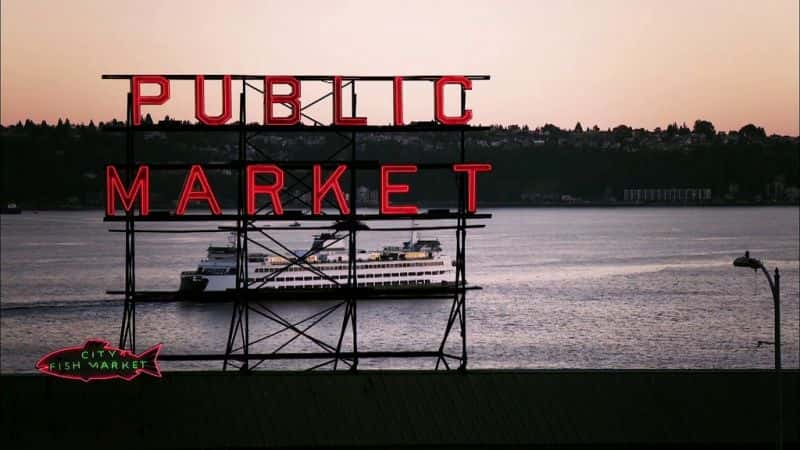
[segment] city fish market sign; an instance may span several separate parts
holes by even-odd
[[[104,75],[104,79],[129,79],[133,128],[142,126],[142,106],[160,106],[169,103],[172,81],[186,80],[194,82],[195,117],[203,126],[214,127],[228,125],[232,118],[232,80],[260,80],[263,84],[264,126],[277,127],[301,126],[300,122],[303,108],[302,97],[302,81],[323,81],[331,84],[332,117],[332,126],[339,129],[368,127],[368,117],[345,117],[343,113],[342,82],[367,81],[379,81],[392,83],[393,127],[404,127],[403,104],[403,87],[405,82],[421,81],[434,82],[434,121],[443,128],[468,125],[472,119],[472,111],[463,107],[458,115],[447,114],[445,110],[445,89],[449,86],[459,87],[463,93],[472,89],[472,78],[488,79],[484,77],[455,76],[371,77],[246,76],[242,75],[193,76],[179,75],[160,76],[154,75]],[[126,186],[114,165],[106,166],[106,216],[115,216],[119,201],[124,212],[131,212],[138,200],[140,216],[148,216],[150,209],[150,168],[146,163],[135,166],[136,174],[130,174],[131,181]],[[257,197],[268,198],[276,215],[284,214],[280,194],[284,188],[284,171],[278,164],[255,163],[246,165],[245,201],[248,215],[255,215]],[[418,212],[417,205],[399,203],[393,196],[410,192],[411,186],[391,181],[393,174],[412,174],[418,171],[417,164],[387,164],[380,167],[380,213],[384,215],[412,215]],[[341,214],[349,214],[350,206],[339,181],[348,169],[346,164],[337,165],[327,177],[323,177],[322,164],[312,164],[312,214],[321,215],[323,199],[332,195]],[[183,216],[190,202],[204,202],[213,215],[221,215],[221,207],[202,166],[198,164],[190,167],[177,203],[175,215]],[[466,176],[467,198],[467,212],[474,213],[477,209],[477,174],[492,171],[491,163],[456,163],[451,166],[452,172]],[[221,112],[214,116],[206,110],[205,78],[221,80],[221,99]],[[143,93],[145,87],[158,92],[149,96]],[[258,176],[268,179],[270,183],[257,183]],[[276,111],[278,103],[289,113]],[[309,132],[325,127],[308,127]],[[276,87],[281,87],[281,94],[276,93]]]
[[[161,378],[161,373],[158,365],[157,358],[161,349],[160,343],[137,355],[127,350],[112,347],[107,341],[96,339],[91,339],[82,346],[63,348],[50,353],[39,360],[36,364],[36,369],[45,374],[65,379],[85,381],[119,379],[130,381],[143,373],[154,377]]]

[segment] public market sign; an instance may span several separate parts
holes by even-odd
[[[467,76],[452,75],[440,76],[374,76],[358,77],[332,76],[319,77],[315,76],[188,75],[131,75],[127,76],[104,76],[104,78],[126,78],[130,80],[131,126],[142,127],[142,106],[160,106],[169,103],[171,81],[190,81],[194,83],[195,117],[202,126],[219,127],[229,125],[232,116],[232,80],[263,82],[264,115],[262,123],[266,130],[302,126],[302,81],[323,81],[331,84],[331,93],[322,98],[330,97],[332,106],[331,125],[307,127],[311,133],[330,126],[342,130],[370,130],[367,117],[344,117],[342,110],[342,82],[369,81],[390,82],[392,86],[393,128],[405,127],[403,112],[403,86],[405,82],[424,81],[433,83],[434,119],[436,124],[444,128],[468,125],[473,117],[472,111],[462,106],[460,115],[448,115],[445,111],[445,87],[450,86],[460,87],[463,101],[466,91],[472,90],[472,79]],[[132,211],[137,201],[140,215],[147,216],[150,210],[150,167],[140,163],[126,186],[114,165],[106,166],[106,216],[114,216],[117,211],[117,200],[126,213]],[[263,163],[247,163],[245,170],[245,198],[247,215],[255,215],[257,196],[269,197],[274,215],[283,215],[280,194],[284,188],[284,171],[279,164]],[[390,182],[392,174],[412,174],[418,171],[417,164],[387,164],[380,167],[380,213],[384,215],[413,215],[418,213],[417,205],[410,204],[396,204],[391,201],[392,196],[410,192],[410,185]],[[339,181],[349,168],[346,164],[337,165],[327,178],[323,178],[322,164],[312,164],[312,215],[322,215],[322,203],[326,196],[332,195],[341,214],[349,214],[350,206]],[[204,202],[213,215],[221,215],[221,208],[202,166],[198,164],[190,167],[180,194],[175,215],[183,216],[190,202]],[[493,170],[490,163],[456,163],[451,166],[452,172],[466,176],[467,210],[471,214],[477,211],[477,174]],[[214,116],[206,110],[205,79],[221,80],[221,112]],[[144,86],[157,89],[157,93],[148,96],[143,93]],[[280,105],[289,111],[285,114],[279,114],[274,106]],[[257,177],[265,177],[272,182],[264,184],[257,183]],[[289,92],[275,93],[277,85]]]

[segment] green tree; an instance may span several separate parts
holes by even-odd
[[[612,133],[616,139],[624,139],[628,138],[632,136],[632,128],[628,126],[624,125],[619,125],[613,129]]]
[[[739,130],[739,134],[748,138],[753,139],[762,139],[766,138],[766,134],[764,129],[755,125],[751,123],[744,126]]]
[[[709,139],[713,138],[716,134],[715,128],[714,128],[713,124],[709,121],[699,119],[695,121],[693,129],[693,133],[705,135]]]

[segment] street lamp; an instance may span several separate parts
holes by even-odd
[[[774,359],[775,371],[777,379],[778,413],[778,449],[782,448],[782,433],[783,429],[782,424],[783,420],[781,366],[780,318],[780,274],[777,267],[774,271],[774,280],[759,259],[751,258],[748,250],[743,257],[739,257],[734,260],[733,265],[737,267],[742,267],[751,268],[757,271],[760,268],[766,277],[770,287],[774,304],[774,346],[775,344]]]

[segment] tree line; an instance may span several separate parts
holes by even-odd
[[[516,126],[496,126],[486,131],[466,133],[467,160],[493,163],[493,173],[479,176],[480,200],[489,204],[517,204],[539,199],[556,202],[563,194],[590,202],[622,201],[623,190],[639,188],[710,188],[717,203],[791,201],[798,184],[799,139],[765,135],[763,128],[750,124],[737,132],[735,139],[717,132],[709,121],[697,121],[692,128],[671,124],[663,130],[643,131],[622,125],[611,130],[585,129],[578,123],[571,131],[548,125],[534,130]],[[76,125],[61,120],[54,125],[29,121],[0,129],[2,140],[2,203],[15,202],[23,208],[101,208],[104,201],[104,165],[125,162],[125,134],[102,129],[122,124],[118,123]],[[153,131],[135,133],[134,146],[138,162],[221,162],[236,159],[238,136],[234,133],[163,132]],[[457,162],[460,139],[456,132],[422,133],[358,135],[357,158],[388,163],[417,162]],[[307,133],[260,135],[251,140],[248,159],[324,161],[345,143],[339,136],[311,131]],[[437,172],[415,174],[409,199],[432,203],[452,201],[455,197],[455,178]],[[183,171],[155,172],[152,177],[154,207],[174,208],[185,176]],[[235,206],[236,173],[219,171],[208,174],[222,201]],[[378,173],[365,173],[357,176],[358,185],[377,190]],[[301,195],[306,189],[300,183],[296,188]]]

